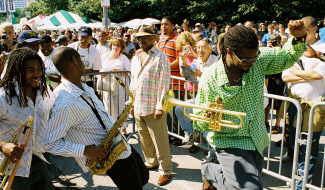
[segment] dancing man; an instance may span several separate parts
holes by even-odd
[[[202,166],[202,174],[205,179],[203,184],[205,188],[211,186],[221,189],[263,189],[263,184],[261,176],[263,160],[263,149],[268,146],[269,141],[264,122],[263,92],[264,78],[265,74],[273,74],[281,72],[285,69],[290,67],[296,62],[306,49],[308,43],[305,43],[306,35],[306,29],[302,20],[298,20],[289,22],[289,30],[294,37],[282,48],[259,48],[258,43],[258,39],[255,33],[251,28],[243,26],[236,26],[232,28],[224,35],[219,44],[219,48],[221,56],[217,62],[211,66],[209,70],[203,74],[199,84],[199,88],[196,103],[203,106],[207,106],[211,103],[223,103],[226,110],[230,110],[234,111],[247,113],[247,117],[244,117],[243,126],[239,129],[225,128],[224,126],[220,132],[209,130],[208,123],[194,122],[194,128],[201,131],[209,132],[207,138],[210,145],[215,148],[220,163],[207,163]],[[239,123],[239,119],[231,115],[224,115],[223,119]],[[194,113],[198,115],[204,114],[204,111],[194,109]]]
[[[53,62],[61,74],[62,78],[62,83],[53,91],[57,96],[53,106],[52,114],[49,121],[41,143],[47,151],[53,154],[69,157],[74,157],[84,172],[88,172],[90,168],[86,166],[87,158],[99,161],[106,157],[108,151],[99,145],[104,139],[114,124],[114,120],[109,116],[104,107],[102,102],[96,96],[93,89],[81,81],[81,77],[85,72],[85,66],[82,61],[80,55],[75,49],[68,47],[59,47],[53,55]],[[148,182],[149,176],[148,170],[145,166],[142,159],[135,149],[128,144],[120,134],[113,144],[123,140],[128,148],[120,154],[114,164],[106,173],[121,190],[134,189],[141,189]]]

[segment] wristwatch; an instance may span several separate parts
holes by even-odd
[[[322,61],[325,62],[325,53],[324,53],[318,58]]]
[[[295,43],[296,45],[302,43],[306,42],[307,33],[304,37],[300,38],[295,37]]]

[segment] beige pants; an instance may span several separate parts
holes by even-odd
[[[159,171],[161,174],[170,175],[172,170],[171,156],[168,137],[166,115],[164,112],[164,117],[158,120],[154,119],[154,114],[146,116],[139,116],[135,114],[135,119],[137,126],[141,145],[144,155],[146,162],[153,166],[157,165],[159,161]]]

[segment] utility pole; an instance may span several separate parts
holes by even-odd
[[[108,27],[110,24],[110,19],[108,17],[108,7],[110,7],[110,0],[101,0],[101,5],[103,8],[103,14],[104,18],[102,19],[102,23],[105,27],[105,31],[108,31]]]

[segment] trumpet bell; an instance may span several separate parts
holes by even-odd
[[[168,90],[168,91],[164,96],[162,102],[162,109],[166,112],[170,112],[173,107],[173,103],[172,105],[170,101],[171,98],[175,98],[175,95],[173,91],[172,90]]]

